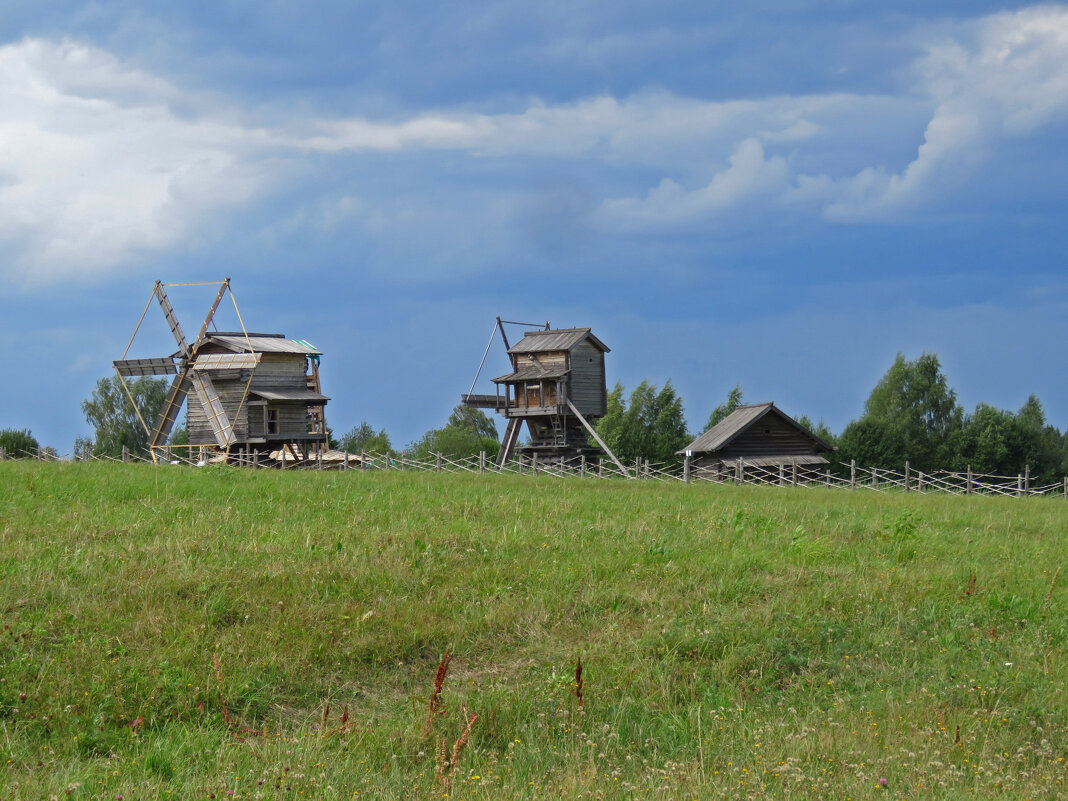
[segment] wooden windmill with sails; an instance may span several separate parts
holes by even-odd
[[[321,391],[319,372],[320,351],[305,341],[288,339],[282,334],[249,333],[245,328],[230,286],[229,277],[220,282],[168,284],[157,281],[123,356],[113,364],[128,395],[126,377],[171,376],[171,382],[161,414],[157,420],[140,420],[146,431],[153,461],[166,451],[168,441],[186,398],[189,445],[257,462],[306,462],[325,448],[327,441],[324,407],[328,399]],[[218,286],[218,291],[195,337],[189,341],[167,294],[168,287]],[[172,354],[150,358],[127,358],[152,303],[156,300],[178,348]],[[238,331],[212,331],[215,313],[228,293],[242,329]]]

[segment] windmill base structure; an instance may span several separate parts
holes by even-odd
[[[168,284],[157,281],[122,358],[113,362],[121,382],[133,402],[125,378],[148,376],[173,376],[159,420],[140,420],[149,436],[149,448],[154,461],[169,455],[172,449],[186,447],[223,455],[225,461],[262,464],[303,462],[320,457],[328,444],[324,409],[329,398],[322,394],[319,372],[321,352],[305,341],[288,339],[282,334],[249,333],[246,329],[230,287],[229,277],[221,282]],[[218,292],[192,344],[187,339],[167,295],[168,287],[219,286]],[[179,350],[164,357],[126,359],[154,299],[159,304]],[[209,331],[220,303],[228,293],[241,326],[241,331]],[[167,444],[182,407],[187,400],[188,447]]]
[[[498,317],[490,343],[499,329],[512,365],[512,372],[493,379],[497,392],[492,395],[463,394],[462,402],[468,406],[495,410],[508,420],[497,462],[500,468],[515,454],[531,461],[571,465],[597,463],[607,454],[625,474],[625,469],[596,432],[591,422],[604,416],[607,410],[607,396],[604,356],[610,349],[586,328],[552,329],[547,322],[544,329],[526,331],[522,340],[514,346],[509,346],[502,319]],[[525,421],[529,437],[524,445],[517,444]],[[591,437],[598,445],[590,445]]]

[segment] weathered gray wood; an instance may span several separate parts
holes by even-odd
[[[850,486],[851,490],[856,490],[856,463],[855,459],[851,459],[850,470]]]
[[[585,454],[580,454],[580,475],[585,478],[587,471],[587,459]]]
[[[1028,463],[1025,467],[1024,486],[1024,490],[1025,494],[1029,495],[1031,483],[1030,478],[1030,467]]]
[[[796,487],[798,484],[798,465],[795,460],[792,464],[792,486]]]
[[[688,484],[691,483],[692,478],[691,471],[691,454],[686,454],[684,458],[683,471],[684,482]],[[781,477],[781,469],[780,471],[780,479]]]
[[[122,448],[121,456],[122,462],[129,462],[129,451],[128,447],[124,445]]]
[[[905,492],[910,492],[910,462],[906,460],[904,470],[904,486]]]
[[[443,465],[443,458],[442,454],[439,450],[436,454],[436,470],[441,472]]]
[[[877,469],[872,467],[872,485],[873,489],[877,488],[878,484]]]
[[[486,470],[487,455],[485,450],[481,450],[479,454],[479,470],[480,474],[484,474]]]
[[[1017,491],[1016,493],[1018,497],[1023,495],[1023,475],[1018,473],[1017,482]]]
[[[967,468],[966,491],[967,496],[973,494],[973,477],[972,466],[969,464]]]

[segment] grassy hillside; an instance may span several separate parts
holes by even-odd
[[[1068,745],[1068,575],[1063,575],[1068,505],[1063,499],[997,499],[466,475],[278,472],[115,465],[0,462],[0,744],[3,798],[677,798],[1048,798],[1066,793]],[[430,715],[435,674],[446,648],[453,656]],[[442,774],[442,747],[450,761],[459,739],[456,764]],[[476,716],[464,748],[465,711]]]

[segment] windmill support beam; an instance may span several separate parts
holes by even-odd
[[[608,455],[618,467],[624,476],[629,475],[626,469],[608,446],[598,434],[572,402],[570,398],[566,399],[567,405],[575,416],[586,429],[598,444]]]

